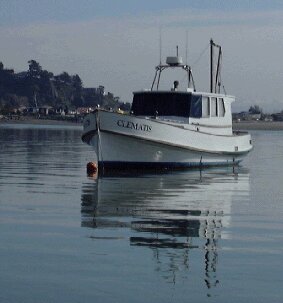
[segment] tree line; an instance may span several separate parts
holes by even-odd
[[[43,69],[39,63],[33,59],[28,62],[28,70],[23,72],[15,73],[13,69],[4,68],[4,64],[0,61],[0,112],[4,114],[20,107],[31,107],[50,106],[55,108],[74,109],[81,107],[94,107],[99,104],[102,107],[112,107],[110,108],[120,107],[119,98],[110,93],[105,94],[103,90],[103,86],[98,87],[101,89],[91,88],[84,88],[82,81],[78,74],[70,75],[65,71],[58,75],[55,75],[51,72]]]

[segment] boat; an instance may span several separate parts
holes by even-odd
[[[191,67],[183,62],[182,58],[178,54],[178,46],[176,56],[167,57],[165,65],[161,63],[156,67],[154,79],[151,88],[134,92],[131,110],[128,114],[97,108],[84,118],[83,125],[82,141],[90,145],[94,148],[97,157],[98,169],[108,170],[149,169],[159,170],[168,169],[182,169],[200,167],[238,165],[253,148],[250,134],[246,132],[232,131],[232,119],[231,104],[235,101],[235,97],[221,92],[221,66],[222,48],[210,39],[210,92],[201,92],[196,90]],[[165,90],[159,89],[162,72],[168,69],[180,69],[185,72],[186,80],[186,89],[180,90],[178,81],[174,81],[173,87]],[[215,62],[215,49],[218,49],[218,58]]]

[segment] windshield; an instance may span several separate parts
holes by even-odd
[[[174,116],[189,117],[190,115],[191,94],[187,93],[171,92],[161,92],[155,93],[149,92],[143,93],[135,93],[131,109],[135,115],[153,116],[157,115],[162,116]]]

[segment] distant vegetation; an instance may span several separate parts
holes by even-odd
[[[96,88],[84,88],[81,78],[77,74],[73,75],[69,75],[66,71],[56,76],[51,72],[44,70],[38,62],[31,59],[28,63],[28,70],[16,74],[14,70],[4,68],[3,62],[0,62],[0,113],[5,114],[23,107],[34,107],[49,106],[57,109],[60,108],[67,112],[82,107],[94,107],[98,105],[105,108],[109,107],[114,109],[124,107],[128,110],[129,104],[124,104],[120,102],[118,97],[116,97],[110,92],[106,94],[102,85]]]
[[[253,105],[255,106],[250,106],[249,111],[250,114],[263,114],[263,110],[257,105]]]

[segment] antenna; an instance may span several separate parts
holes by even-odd
[[[178,58],[178,44],[176,47],[177,56]]]
[[[160,25],[159,32],[159,50],[160,62],[160,66],[162,63],[162,28]]]
[[[186,53],[185,51],[186,57],[186,62],[185,60],[187,66],[188,64],[188,29],[186,32]]]

